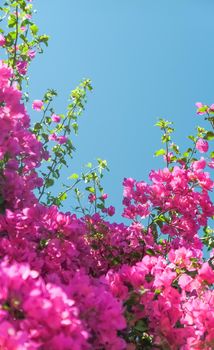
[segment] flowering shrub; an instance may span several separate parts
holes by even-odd
[[[74,182],[56,196],[49,190],[59,177],[62,166],[67,166],[74,150],[70,132],[78,130],[78,117],[83,110],[87,91],[91,90],[90,80],[86,80],[71,92],[67,114],[57,114],[51,105],[56,92],[49,89],[41,100],[34,100],[32,108],[42,114],[41,121],[30,130],[30,120],[23,102],[27,100],[27,95],[24,91],[28,67],[37,52],[41,52],[43,43],[47,44],[49,38],[45,35],[38,35],[38,28],[32,21],[32,1],[18,0],[9,0],[0,8],[3,18],[7,20],[9,32],[0,31],[0,45],[7,51],[8,59],[0,61],[0,279],[0,348],[11,350],[31,349],[94,350],[150,349],[175,350],[201,349],[212,350],[214,346],[214,250],[213,229],[209,226],[214,214],[214,206],[210,197],[214,184],[208,170],[214,167],[214,151],[207,155],[210,142],[214,137],[213,131],[198,127],[196,136],[189,136],[192,144],[183,154],[177,145],[172,142],[173,124],[162,119],[156,124],[163,131],[162,142],[166,147],[156,151],[155,156],[163,156],[166,165],[163,169],[152,170],[149,175],[149,182],[138,182],[131,178],[124,178],[123,216],[130,220],[130,225],[111,223],[107,219],[115,214],[115,207],[105,205],[108,198],[101,185],[104,168],[108,170],[106,161],[98,158],[98,165],[94,167],[88,162],[87,171],[79,175],[75,173],[69,177]],[[76,194],[77,206],[74,213],[62,213],[59,208],[71,190]],[[205,118],[213,129],[214,108],[197,102],[197,113]],[[82,193],[78,186],[82,183],[86,183],[87,203],[82,200]],[[206,259],[202,254],[207,248]]]

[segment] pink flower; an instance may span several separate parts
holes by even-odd
[[[28,65],[27,61],[18,61],[16,65],[17,71],[18,69],[19,74],[24,75],[26,75],[27,71],[27,65]]]
[[[104,193],[101,197],[101,199],[105,200],[106,199],[108,198],[108,194],[106,194]]]
[[[173,158],[174,155],[173,152],[169,152],[168,154],[163,156],[165,162],[169,161],[168,162],[170,163],[172,158]]]
[[[195,161],[192,163],[192,167],[194,171],[201,170],[203,170],[206,166],[206,162],[204,158],[202,156],[201,159],[197,161]]]
[[[50,134],[48,138],[50,141],[57,141],[57,139],[58,139],[56,134],[54,133],[52,134]]]
[[[211,159],[208,164],[208,165],[210,168],[214,168],[214,158],[211,158]]]
[[[203,106],[204,105],[200,102],[196,102],[195,104],[197,108],[202,108]]]
[[[6,42],[5,38],[1,33],[0,35],[0,46],[4,46]]]
[[[53,114],[51,118],[53,122],[57,122],[56,123],[60,122],[61,119],[60,116],[59,116],[55,114]]]
[[[92,194],[89,194],[88,198],[90,203],[92,203],[96,200],[96,196],[95,195],[91,193]]]
[[[44,105],[42,100],[34,100],[32,106],[33,109],[37,111],[41,111],[41,110],[43,106]]]
[[[214,282],[214,272],[213,270],[210,266],[208,262],[205,262],[202,266],[200,270],[198,272],[198,278],[203,281],[205,281],[210,284],[213,284]]]
[[[28,52],[28,56],[31,60],[35,57],[36,53],[36,51],[34,50],[29,50]]]
[[[208,108],[208,106],[204,105],[200,102],[198,102],[195,104],[198,109],[197,108],[197,113],[198,115],[202,115],[206,114],[206,112]]]
[[[201,138],[200,137],[196,143],[196,149],[201,153],[206,153],[208,150],[209,146],[207,141]]]
[[[107,212],[109,216],[113,216],[115,213],[115,208],[112,206],[110,206],[107,210]]]
[[[67,142],[67,140],[68,140],[66,136],[59,136],[57,140],[58,140],[59,144],[63,144]]]

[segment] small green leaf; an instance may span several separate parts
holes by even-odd
[[[149,248],[149,249],[146,250],[146,254],[153,256],[155,256],[155,254],[154,250],[153,250]]]
[[[38,32],[38,27],[34,24],[30,26],[30,29],[33,35],[35,36]]]
[[[78,132],[78,124],[77,123],[73,123],[72,126],[75,133],[76,135]]]
[[[80,176],[76,173],[74,173],[68,177],[68,179],[72,179],[77,180],[79,177]]]
[[[47,179],[45,184],[46,186],[46,188],[48,188],[52,186],[53,186],[54,182],[54,180],[52,179]]]
[[[59,196],[59,200],[62,201],[66,200],[67,198],[67,193],[61,193]]]
[[[208,131],[204,137],[204,139],[209,140],[213,140],[214,138],[214,132],[210,131]]]
[[[11,14],[8,18],[8,27],[11,28],[15,26],[16,24],[16,22],[17,20],[15,15]]]
[[[166,153],[167,152],[163,149],[160,149],[156,151],[154,155],[156,156],[165,155]]]
[[[42,127],[41,123],[36,123],[34,126],[34,130],[36,131],[42,129]]]
[[[95,191],[94,187],[86,187],[85,190],[90,192],[91,193],[95,193]]]

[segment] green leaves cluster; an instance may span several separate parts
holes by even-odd
[[[69,101],[66,114],[58,114],[62,120],[58,123],[53,123],[51,117],[55,112],[52,103],[57,94],[55,90],[51,89],[47,90],[42,99],[44,103],[42,119],[35,124],[32,130],[38,139],[43,143],[43,147],[49,156],[48,160],[43,165],[41,175],[44,181],[43,186],[39,190],[39,199],[44,203],[48,205],[54,204],[61,207],[63,201],[65,201],[67,197],[68,189],[70,186],[63,184],[66,189],[65,191],[61,191],[58,195],[54,196],[50,190],[60,177],[61,171],[64,167],[69,167],[75,148],[71,138],[72,132],[77,135],[78,129],[78,119],[81,115],[85,107],[87,91],[92,91],[91,80],[86,79],[74,90],[72,90],[69,97]],[[73,174],[70,178],[79,182],[81,177],[85,182],[93,179],[94,183],[98,181],[94,173],[90,172],[86,177],[83,173],[79,178],[79,174]],[[56,141],[49,141],[49,135],[54,135],[66,137],[67,139],[66,143],[61,144]]]

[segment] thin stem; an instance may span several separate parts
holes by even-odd
[[[12,67],[14,70],[16,62],[17,51],[18,35],[18,6],[16,6],[16,11],[15,9],[16,17],[16,34],[14,46],[14,53]]]
[[[74,184],[69,187],[59,195],[62,196],[65,194],[66,194],[74,188],[75,188],[76,185],[80,182],[84,180],[83,177],[80,177],[80,178],[76,180]],[[84,178],[85,177],[91,173],[98,169],[98,166],[95,167],[87,172],[88,173],[84,174]],[[51,204],[53,204],[52,202]]]
[[[168,141],[166,141],[166,157],[167,169],[169,166],[169,157],[168,159],[169,150]],[[168,135],[166,128],[164,128],[164,131],[165,133],[167,137]]]

